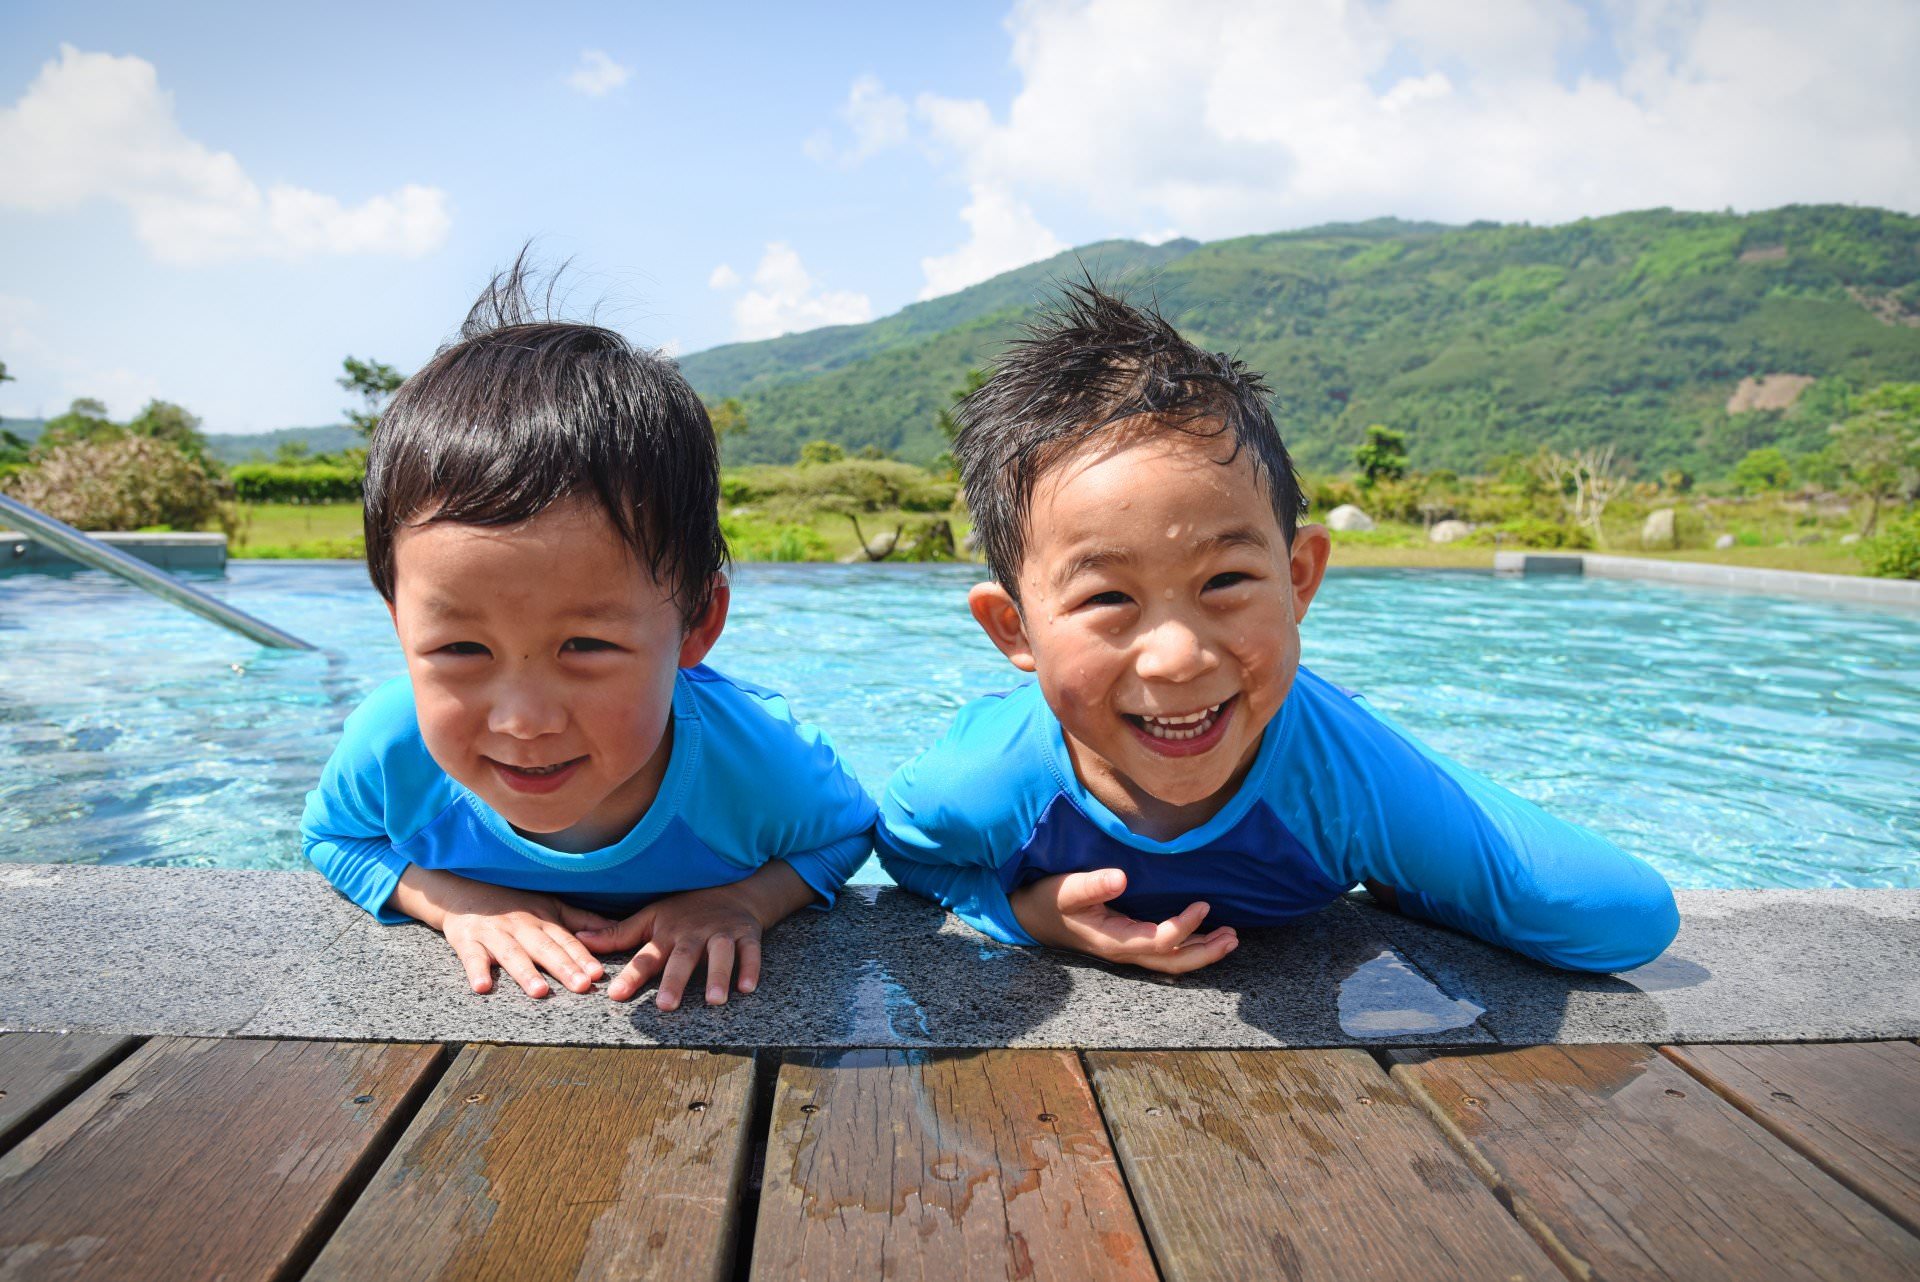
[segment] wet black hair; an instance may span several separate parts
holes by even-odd
[[[622,335],[597,325],[552,319],[553,277],[537,307],[531,295],[536,275],[524,250],[510,269],[495,276],[472,307],[456,338],[402,385],[384,412],[369,444],[364,495],[365,547],[370,578],[384,599],[395,599],[394,541],[402,526],[444,521],[493,527],[520,523],[571,497],[592,498],[640,564],[670,593],[688,625],[705,610],[728,555],[719,524],[718,449],[705,407],[669,357],[634,347]]]
[[[1232,440],[1225,465],[1247,452],[1289,546],[1306,511],[1300,480],[1271,414],[1269,390],[1261,377],[1236,358],[1205,351],[1182,337],[1154,306],[1133,303],[1088,279],[1059,285],[995,364],[986,382],[955,409],[959,428],[954,447],[969,510],[994,579],[1016,599],[1032,497],[1041,476],[1089,441],[1124,424]]]

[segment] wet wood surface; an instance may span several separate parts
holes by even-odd
[[[1426,1113],[1364,1051],[1097,1052],[1087,1056],[1092,1079],[1161,1270],[1170,1279],[1257,1278],[1311,1279],[1432,1278],[1560,1279],[1560,1272],[1427,1119]]]
[[[538,1279],[621,1277],[723,1278],[730,1274],[740,1190],[746,1173],[755,1063],[750,1056],[692,1050],[489,1046],[464,1049],[321,1255],[309,1278],[361,1279],[381,1276]]]
[[[437,1070],[443,1054],[439,1046],[159,1038],[142,1046],[0,1159],[0,1277],[268,1277],[303,1266],[349,1196],[385,1149]]]
[[[1073,1052],[1047,1050],[989,1050],[952,1053],[864,1051],[797,1057],[782,1065],[773,1102],[752,1260],[752,1276],[763,1279],[916,1278],[1150,1279],[1155,1270],[1086,1079]]]
[[[1694,1045],[1662,1048],[1665,1053],[1740,1109],[1913,1232],[1920,1233],[1920,1047],[1911,1042],[1774,1045]]]
[[[1395,1052],[1394,1076],[1413,1089],[1541,1240],[1575,1276],[1615,1278],[1738,1277],[1911,1280],[1920,1270],[1920,1241],[1649,1046],[1543,1046],[1490,1052]]]
[[[4,1151],[134,1047],[136,1039],[121,1036],[48,1033],[15,1033],[0,1035],[0,1151]]]

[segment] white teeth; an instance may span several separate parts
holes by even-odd
[[[1139,718],[1145,730],[1155,738],[1171,741],[1184,741],[1200,737],[1212,729],[1215,717],[1222,704],[1216,704],[1200,712],[1179,717],[1159,717],[1142,714]]]

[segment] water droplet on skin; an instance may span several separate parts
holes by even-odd
[[[1166,537],[1170,539],[1174,539],[1178,537],[1181,527],[1177,524],[1169,526],[1166,531]]]

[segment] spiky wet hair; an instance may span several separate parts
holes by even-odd
[[[370,578],[385,599],[395,599],[394,540],[402,526],[443,521],[486,526],[516,525],[571,497],[597,502],[638,562],[670,593],[688,623],[703,613],[728,553],[719,525],[718,451],[705,407],[670,358],[632,346],[623,336],[599,325],[553,320],[553,278],[535,304],[536,275],[524,251],[510,269],[495,276],[473,306],[455,339],[401,386],[379,421],[369,446],[365,487],[365,543]]]
[[[1059,286],[997,361],[986,383],[959,404],[954,450],[970,512],[993,576],[1016,600],[1033,492],[1041,476],[1093,439],[1128,426],[1231,440],[1225,465],[1246,451],[1289,545],[1306,510],[1299,478],[1269,410],[1270,392],[1261,377],[1231,356],[1206,352],[1182,337],[1154,306],[1132,303],[1088,279]]]

